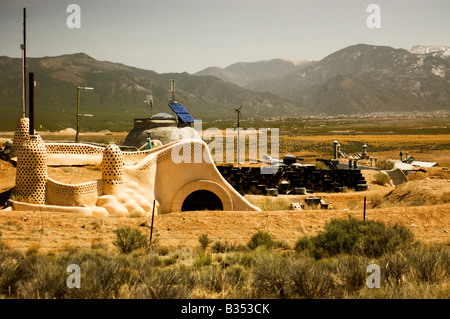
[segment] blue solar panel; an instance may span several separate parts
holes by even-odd
[[[179,104],[169,104],[169,106],[184,123],[192,123],[195,121],[194,119],[184,107],[183,105]]]

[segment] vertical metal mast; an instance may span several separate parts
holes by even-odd
[[[27,69],[26,60],[26,8],[23,8],[23,44],[21,45],[22,53],[22,66],[23,84],[22,105],[22,117],[25,118],[26,116],[26,87],[27,83],[26,78],[26,67]]]
[[[174,79],[171,79],[171,86],[172,100],[175,101],[175,83]]]

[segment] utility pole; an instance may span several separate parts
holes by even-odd
[[[77,89],[77,125],[75,142],[78,143],[79,139],[79,123],[80,125],[79,118],[81,116],[85,114],[80,114],[80,94],[81,90],[91,90],[95,89],[91,87],[86,87],[78,86]],[[88,115],[86,116],[90,116],[92,115]]]

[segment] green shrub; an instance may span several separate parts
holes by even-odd
[[[165,256],[169,254],[169,248],[167,247],[160,247],[156,250],[158,254],[158,255],[163,256]]]
[[[334,256],[340,254],[359,254],[373,258],[377,258],[386,253],[392,252],[399,248],[408,246],[412,244],[414,237],[410,229],[396,224],[391,227],[387,227],[382,223],[378,221],[366,221],[366,222],[349,217],[349,219],[345,220],[334,219],[325,224],[324,231],[311,239],[313,245],[312,254],[318,259],[327,256]]]
[[[220,266],[214,265],[203,267],[197,271],[197,284],[206,289],[213,292],[220,292],[224,289],[225,279],[225,275],[224,271]]]
[[[306,298],[311,299],[326,298],[330,298],[336,290],[336,284],[332,272],[328,270],[324,264],[305,258],[294,260],[289,264],[288,277],[290,285],[289,287],[290,297],[295,298]]]
[[[311,239],[309,237],[306,236],[298,238],[295,244],[294,249],[297,252],[301,252],[307,250],[311,250],[314,246]]]
[[[295,259],[277,254],[271,251],[266,250],[259,253],[255,258],[255,262],[251,270],[252,276],[252,280],[251,284],[257,298],[329,298],[335,295],[337,285],[334,272],[330,269],[326,263],[317,262],[310,258],[301,258]]]
[[[242,244],[238,244],[235,242],[229,242],[227,240],[223,241],[216,241],[211,247],[212,252],[217,253],[224,253],[242,251],[249,251],[249,250],[248,246]]]
[[[228,267],[237,264],[241,265],[247,268],[251,267],[253,263],[253,255],[248,253],[238,252],[234,252],[232,253],[228,253],[225,257],[221,263],[223,267]]]
[[[177,263],[178,257],[177,255],[173,255],[162,259],[162,261],[161,259],[162,265],[167,266],[172,265]]]
[[[18,286],[20,282],[31,280],[33,273],[33,266],[35,259],[30,257],[24,258],[20,253],[6,250],[0,250],[0,295],[8,296],[15,296],[19,295],[19,288]]]
[[[25,280],[27,281],[20,280],[18,283],[18,288],[21,298],[30,299],[38,298],[47,299],[61,299],[66,297],[67,288],[66,283],[67,276],[66,269],[67,265],[65,266],[53,262],[46,257],[41,255],[36,255],[33,264],[29,270],[32,275],[33,280]]]
[[[412,268],[410,263],[400,251],[390,254],[385,255],[381,261],[381,265],[384,270],[383,272],[384,276],[383,276],[386,283],[392,286],[397,286],[401,284],[406,281],[406,278],[410,276]]]
[[[231,286],[240,286],[244,284],[248,279],[249,275],[244,266],[239,264],[234,264],[226,269],[225,272],[225,281]]]
[[[426,247],[424,248],[411,250],[406,253],[406,257],[411,264],[414,275],[419,282],[428,283],[434,283],[438,284],[447,280],[450,270],[450,251],[448,248],[436,247]]]
[[[364,286],[366,281],[366,277],[367,265],[371,263],[364,259],[364,257],[357,256],[351,255],[353,256],[343,256],[339,258],[338,265],[338,273],[342,283],[347,293],[352,293],[357,291]]]
[[[146,235],[142,234],[139,229],[133,229],[128,226],[123,226],[115,231],[116,235],[116,239],[113,242],[114,245],[119,248],[122,253],[129,253],[138,249],[147,247],[148,243],[148,239]]]
[[[358,238],[358,234],[355,230],[356,226],[356,220],[350,217],[349,220],[332,220],[325,225],[324,231],[320,233],[316,236],[311,238],[315,250],[321,251],[321,250],[331,256],[343,253],[348,253],[346,254],[354,253],[357,248]]]
[[[288,273],[288,263],[286,258],[265,249],[257,251],[259,252],[255,257],[255,261],[252,270],[253,279],[252,284],[256,292],[258,297],[267,298],[285,298],[287,293],[286,289],[289,282]]]
[[[268,248],[270,248],[274,245],[274,241],[272,237],[272,235],[267,232],[266,232],[259,230],[253,235],[247,245],[251,250],[253,250],[259,246],[264,246]]]
[[[212,241],[209,237],[208,234],[204,233],[199,236],[198,240],[203,250],[205,250],[207,247]]]
[[[396,224],[387,228],[382,222],[369,221],[361,227],[362,244],[361,245],[364,255],[375,258],[381,257],[384,253],[392,253],[401,248],[408,247],[414,242],[414,236],[412,232],[409,228]]]
[[[81,262],[74,258],[72,263],[80,265],[81,271],[81,289],[70,289],[67,298],[84,298],[97,299],[116,298],[116,297],[121,285],[128,283],[130,276],[127,276],[127,271],[126,267],[129,266],[125,260],[117,257],[113,257],[91,254],[80,257]]]
[[[211,248],[213,252],[218,253],[223,253],[227,251],[228,249],[228,245],[225,243],[219,242],[221,241],[216,241],[212,247]]]
[[[140,266],[140,270],[141,270],[145,272],[148,268],[148,271],[152,271],[153,268],[163,265],[163,260],[162,262],[163,257],[154,252],[150,252],[150,253],[143,256],[141,260],[142,265]]]
[[[212,257],[210,253],[206,253],[202,252],[203,253],[200,253],[195,256],[195,260],[193,264],[193,267],[197,269],[206,266],[211,265],[212,261]]]
[[[190,280],[190,274],[186,273],[184,268],[157,268],[144,274],[145,276],[138,285],[133,286],[128,296],[124,296],[129,298],[152,299],[179,299],[190,298],[190,294],[186,280]]]

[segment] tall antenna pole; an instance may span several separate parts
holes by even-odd
[[[237,115],[237,148],[237,163],[240,164],[240,134],[239,136],[240,130],[240,110],[238,110]]]
[[[21,47],[22,51],[22,66],[23,84],[22,105],[22,117],[25,118],[26,116],[26,87],[27,83],[26,78],[26,67],[27,69],[26,60],[26,8],[23,8],[23,43]]]

